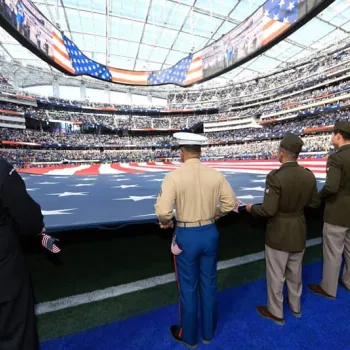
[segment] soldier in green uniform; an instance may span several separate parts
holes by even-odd
[[[338,283],[350,292],[350,122],[339,122],[335,124],[332,136],[332,142],[337,151],[329,156],[327,162],[327,173],[326,182],[320,193],[321,200],[325,201],[324,221],[323,232],[323,277],[320,285],[311,284],[308,286],[311,291],[317,294],[330,298],[335,298],[337,293]],[[338,279],[343,255],[344,254],[345,263],[342,278]]]
[[[284,325],[283,298],[283,286],[286,279],[288,290],[288,303],[293,315],[297,317],[301,317],[301,305],[300,300],[302,292],[302,261],[305,249],[307,231],[304,210],[307,206],[318,207],[320,203],[315,176],[311,171],[302,167],[296,162],[304,142],[295,134],[287,134],[281,141],[278,154],[279,160],[282,164],[280,168],[272,171],[267,175],[266,180],[264,199],[262,205],[246,205],[247,211],[258,217],[263,217],[268,219],[265,243],[265,255],[267,274],[267,289],[268,301],[267,306],[256,306],[259,314],[281,325]]]

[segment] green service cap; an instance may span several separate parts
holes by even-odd
[[[280,144],[280,147],[284,148],[286,150],[295,154],[299,154],[301,151],[304,144],[301,138],[298,136],[294,134],[286,134],[283,138]]]
[[[340,122],[336,122],[334,126],[334,130],[342,131],[350,134],[350,122],[344,121]]]

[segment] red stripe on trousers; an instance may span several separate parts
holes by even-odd
[[[177,256],[173,255],[174,260],[174,264],[175,274],[177,284],[179,293],[179,319],[181,325],[181,300],[180,289],[180,285],[179,281],[177,268],[176,261],[176,257]],[[179,331],[178,335],[181,339],[182,335],[182,326]]]

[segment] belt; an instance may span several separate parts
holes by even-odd
[[[198,227],[208,225],[213,223],[216,221],[213,219],[208,219],[210,220],[206,220],[191,222],[184,222],[178,221],[177,223],[177,227]]]
[[[293,218],[300,217],[304,216],[304,213],[303,212],[289,213],[283,213],[279,212],[281,213],[277,213],[275,217],[289,218]]]

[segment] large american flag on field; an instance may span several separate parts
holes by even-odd
[[[267,0],[263,6],[264,15],[263,32],[262,45],[266,45],[284,32],[296,22],[299,18],[299,6],[302,1],[298,0]]]

